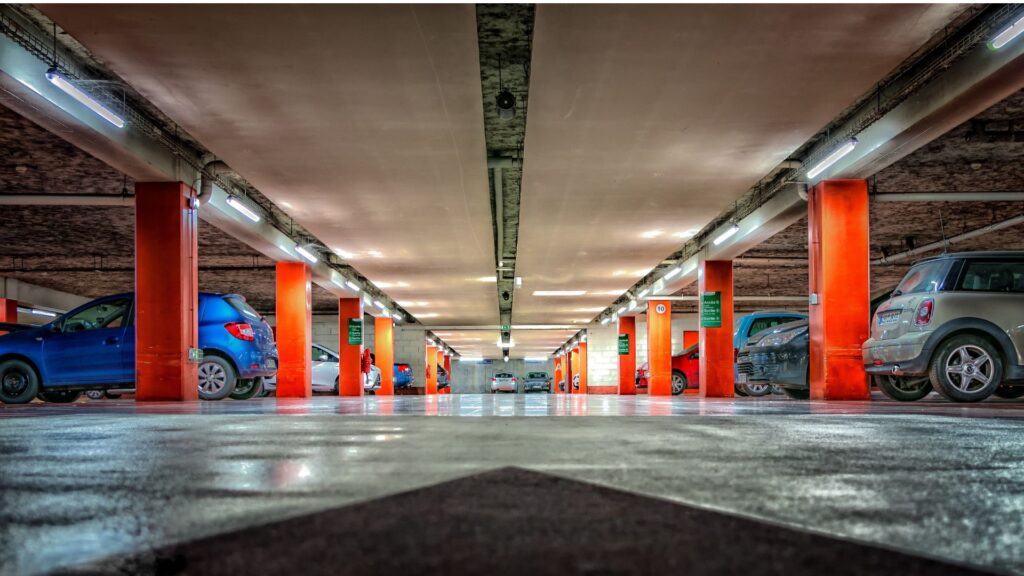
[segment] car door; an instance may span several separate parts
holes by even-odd
[[[328,350],[317,345],[312,345],[312,374],[313,386],[319,390],[332,390],[339,375],[339,358]]]
[[[132,380],[134,375],[134,345],[132,345],[131,362],[126,362],[124,351],[126,332],[130,316],[132,299],[129,295],[99,300],[69,314],[55,326],[55,331],[43,338],[43,347],[48,377],[48,384],[68,385],[81,384],[120,383]]]

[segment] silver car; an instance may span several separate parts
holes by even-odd
[[[879,306],[871,322],[871,336],[863,345],[863,359],[866,370],[885,395],[898,400],[916,400],[928,394],[933,388],[949,400],[961,402],[981,401],[993,394],[1007,399],[1024,395],[1024,252],[975,252],[948,254],[920,261],[909,270],[888,301]]]
[[[338,394],[339,382],[339,369],[340,357],[336,352],[318,344],[312,344],[312,388],[314,392]],[[371,365],[369,374],[363,374],[364,392],[370,392],[379,388],[381,381],[381,373],[378,367]],[[276,391],[276,376],[264,380],[264,393],[268,394]]]
[[[518,386],[517,379],[512,373],[497,373],[492,377],[491,384],[491,389],[492,393],[503,392],[517,392]]]

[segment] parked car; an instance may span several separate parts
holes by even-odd
[[[524,392],[527,393],[536,391],[545,392],[550,392],[551,388],[552,378],[545,372],[528,372],[524,381]]]
[[[23,324],[7,322],[0,322],[0,335],[3,335],[7,333],[13,333],[22,331],[34,328],[34,325],[27,324]]]
[[[517,392],[518,386],[516,377],[510,373],[496,373],[491,380],[491,389],[492,393],[503,392]]]
[[[559,381],[558,386],[559,390],[563,392],[566,390],[565,384],[566,384],[564,379],[563,379]]]
[[[83,305],[44,325],[0,337],[0,401],[7,403],[25,403],[36,397],[55,402],[73,402],[85,390],[133,390],[136,376],[135,359],[134,294],[128,293],[100,298]],[[200,293],[198,299],[198,343],[204,356],[198,367],[200,398],[214,401],[232,395],[252,395],[258,392],[261,379],[273,375],[277,369],[278,358],[272,330],[260,315],[247,304],[243,295]]]
[[[447,371],[442,367],[438,367],[438,390],[441,390],[449,386],[449,379]]]
[[[871,333],[862,350],[865,369],[886,396],[899,400],[917,400],[933,388],[950,401],[977,402],[995,394],[1006,399],[1024,396],[1024,261],[1024,251],[1011,252],[980,252],[947,254],[922,260],[911,267],[888,301],[879,307],[871,323]]]
[[[788,396],[795,399],[808,399],[810,395],[809,374],[809,320],[799,320],[780,325],[750,337],[737,354],[736,370],[740,381],[765,385],[777,386]],[[871,313],[889,297],[889,290],[871,300],[870,307]]]
[[[331,393],[337,396],[339,389],[339,379],[340,355],[326,347],[313,343],[312,348],[312,386],[313,392]],[[364,374],[363,383],[364,391],[369,392],[378,389],[381,381],[379,368],[371,365],[369,374]],[[264,380],[264,394],[270,394],[276,392],[276,376]]]
[[[413,372],[410,364],[406,363],[395,363],[393,369],[393,385],[396,390],[408,387],[412,385],[414,381]]]
[[[784,323],[807,318],[805,314],[786,311],[761,311],[736,318],[733,341],[734,350],[738,350],[749,338],[766,330]],[[697,388],[699,384],[699,344],[694,344],[672,357],[672,395],[678,395],[688,388]],[[762,396],[771,393],[771,385],[759,382],[741,382],[739,371],[735,372],[736,391],[739,395]],[[646,362],[638,368],[635,379],[637,389],[647,388],[649,379],[649,366]]]
[[[580,376],[578,373],[573,375],[572,382],[573,388],[574,390],[578,390],[580,385]]]

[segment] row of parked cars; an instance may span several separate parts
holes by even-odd
[[[552,379],[547,372],[528,372],[526,376],[523,380],[523,393],[539,392],[543,392],[547,393],[551,391]],[[504,372],[498,372],[491,379],[491,390],[492,394],[502,392],[518,392],[519,388],[519,378],[512,373]]]
[[[865,370],[885,396],[901,401],[919,400],[934,390],[953,402],[977,402],[994,395],[1004,398],[1024,397],[1024,252],[975,252],[946,254],[916,262],[893,291],[872,302],[871,335],[861,348]],[[809,398],[809,321],[802,315],[761,312],[740,319],[735,336],[737,393],[749,395],[768,394],[773,386],[779,387],[791,398]],[[699,375],[699,349],[694,345],[673,358],[673,394],[695,386]],[[646,365],[637,374],[637,387],[646,386]]]
[[[0,330],[8,333],[0,337],[0,401],[7,403],[25,403],[37,398],[54,402],[73,402],[85,391],[92,397],[114,397],[134,391],[136,354],[134,318],[134,294],[129,293],[100,298],[81,306],[42,326],[4,324]],[[278,356],[273,329],[239,294],[200,293],[198,300],[198,343],[203,353],[198,369],[198,395],[203,400],[247,399],[257,395],[274,393]],[[313,345],[313,391],[338,392],[339,355],[324,346]],[[394,364],[394,387],[398,389],[410,386],[414,380],[410,364]],[[364,388],[370,392],[380,386],[380,371],[371,365],[364,378]]]

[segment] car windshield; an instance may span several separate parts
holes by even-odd
[[[499,373],[494,376],[497,378],[509,378],[513,377],[512,374],[508,373]]]
[[[941,290],[952,260],[947,259],[924,262],[914,266],[909,270],[892,295],[934,292]]]
[[[528,374],[529,379],[530,378],[546,378],[547,374],[543,372],[532,372]]]
[[[243,315],[256,320],[262,320],[262,316],[253,309],[241,296],[231,295],[224,298],[233,308]]]

